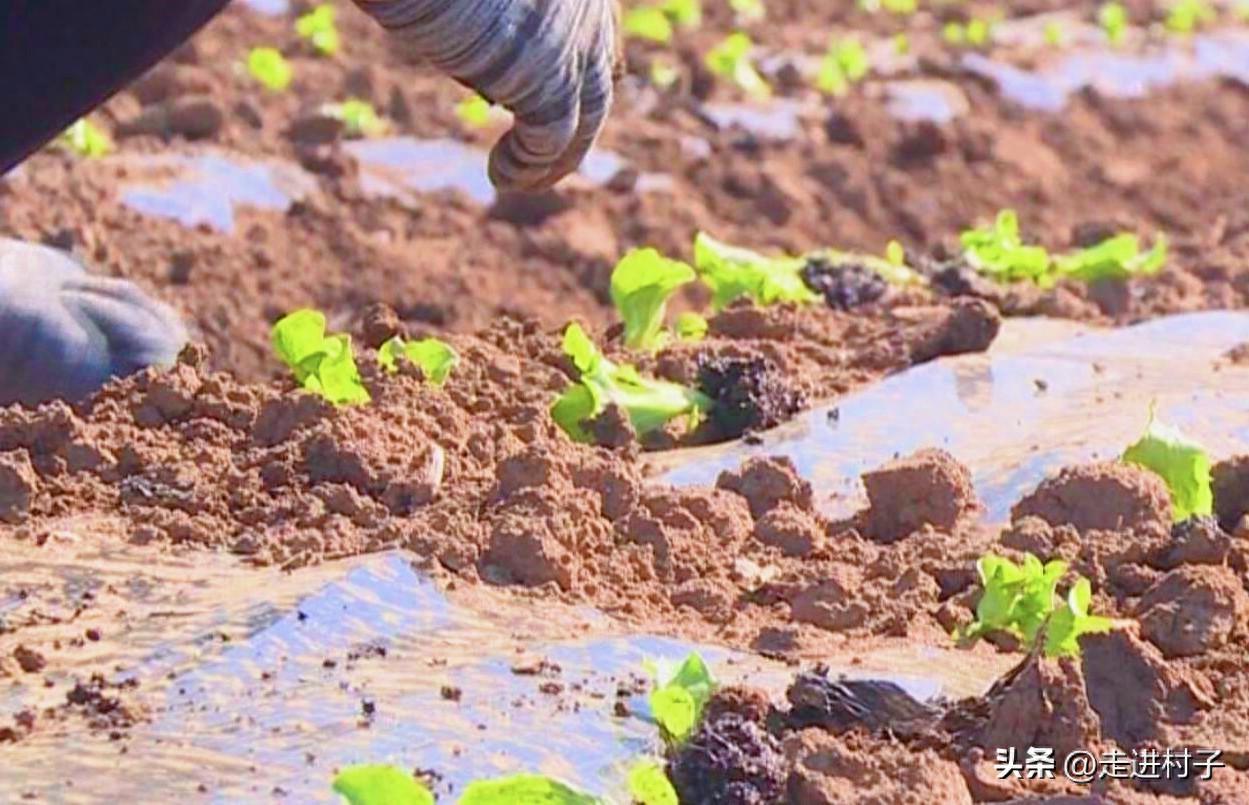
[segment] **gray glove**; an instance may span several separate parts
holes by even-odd
[[[489,175],[496,186],[504,190],[543,190],[578,168],[603,127],[611,105],[616,71],[622,61],[616,0],[354,0],[362,8],[396,36],[406,50],[515,113],[516,123],[491,152]]]
[[[58,398],[73,402],[83,399],[113,376],[125,376],[150,365],[172,365],[187,340],[187,331],[172,308],[148,297],[136,286],[124,280],[89,276],[83,266],[61,251],[0,238],[0,406],[16,402],[32,405]]]

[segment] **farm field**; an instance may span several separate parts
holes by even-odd
[[[0,802],[146,801],[420,803],[1249,803],[1249,7],[1237,2],[690,0],[621,3],[626,67],[607,129],[577,174],[542,194],[497,193],[486,177],[486,152],[510,124],[507,113],[409,58],[352,5],[238,1],[159,66],[0,180],[0,235],[66,251],[99,275],[129,279],[182,315],[192,340],[175,363],[112,381],[86,400],[0,407]]]

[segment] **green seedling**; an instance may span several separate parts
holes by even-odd
[[[342,121],[345,135],[350,138],[375,137],[384,135],[388,130],[388,124],[376,111],[372,104],[360,99],[352,98],[340,103],[326,104],[321,107],[321,114]]]
[[[993,33],[993,23],[989,20],[977,17],[970,19],[965,23],[953,21],[947,23],[943,26],[942,33],[943,38],[948,44],[958,47],[983,48],[990,43]]]
[[[1200,27],[1211,23],[1217,20],[1217,13],[1207,0],[1178,0],[1169,7],[1164,25],[1169,32],[1182,35],[1188,35],[1193,33]]]
[[[58,139],[58,143],[64,148],[81,157],[91,159],[106,156],[113,150],[113,142],[106,132],[84,117],[73,124],[62,133]]]
[[[1051,260],[1048,252],[1043,247],[1024,245],[1020,237],[1018,219],[1014,210],[1007,209],[999,212],[992,227],[964,231],[960,238],[968,264],[977,271],[1001,282],[1029,281],[1044,287],[1052,285]]]
[[[858,5],[860,9],[874,13],[883,10],[901,16],[911,15],[918,11],[918,0],[858,0]]]
[[[251,50],[247,60],[247,68],[252,77],[272,92],[281,92],[288,88],[293,78],[293,71],[286,59],[277,49],[270,47],[259,47]]]
[[[363,404],[370,401],[370,396],[362,382],[354,358],[350,336],[345,334],[327,335],[325,316],[316,310],[304,309],[290,314],[277,322],[272,329],[271,336],[275,353],[291,370],[301,387],[323,397],[335,405]]]
[[[906,33],[897,33],[892,40],[894,53],[900,56],[905,56],[910,52],[911,48],[909,37]]]
[[[870,71],[870,62],[866,51],[860,42],[854,38],[842,41],[833,41],[821,61],[816,83],[819,90],[829,95],[840,96],[847,93],[851,85],[864,79]]]
[[[1061,277],[1076,279],[1089,283],[1111,280],[1123,281],[1140,276],[1150,276],[1158,273],[1166,262],[1168,250],[1168,242],[1164,234],[1159,233],[1152,248],[1143,252],[1136,234],[1124,233],[1109,238],[1099,244],[1056,259],[1054,268]]]
[[[636,432],[643,436],[662,427],[672,420],[682,416],[689,417],[691,425],[712,408],[712,401],[698,391],[670,382],[644,377],[632,365],[618,365],[604,357],[578,324],[572,323],[566,329],[563,341],[564,352],[572,361],[580,376],[579,381],[568,388],[552,406],[551,416],[570,437],[579,442],[592,441],[582,423],[601,414],[609,404],[616,404],[627,414]]]
[[[649,696],[649,705],[663,737],[671,745],[679,745],[691,736],[699,723],[706,705],[717,687],[716,681],[700,655],[695,652],[690,654],[675,671],[670,673],[658,663],[647,663],[655,685]]]
[[[400,357],[405,358],[420,367],[425,377],[435,386],[443,385],[451,372],[459,362],[459,356],[451,346],[436,338],[428,338],[417,341],[406,341],[397,336],[385,342],[378,351],[378,360],[383,369],[392,374],[398,371]]]
[[[1129,20],[1126,8],[1120,2],[1107,2],[1100,7],[1097,15],[1098,23],[1105,34],[1109,43],[1116,46],[1122,44],[1126,36]]]
[[[1086,578],[1077,577],[1061,606],[1056,607],[1057,585],[1068,569],[1066,563],[1057,560],[1044,563],[1031,554],[1026,554],[1021,565],[1003,557],[987,554],[976,563],[983,590],[976,612],[976,621],[956,636],[961,640],[973,641],[993,632],[1004,632],[1015,636],[1028,646],[1035,646],[1044,634],[1043,654],[1048,657],[1079,656],[1079,639],[1083,634],[1106,632],[1114,625],[1110,619],[1090,615],[1091,586]]]
[[[1211,480],[1211,463],[1208,455],[1202,446],[1188,438],[1176,428],[1159,422],[1151,409],[1149,422],[1143,436],[1126,450],[1123,456],[1123,461],[1144,467],[1159,475],[1165,482],[1170,492],[1174,521],[1179,522],[1196,515],[1207,515],[1213,512],[1213,498]]]
[[[1007,632],[1030,644],[1034,641],[1052,612],[1057,584],[1068,568],[1066,563],[1057,560],[1042,564],[1035,556],[1027,554],[1021,566],[1003,557],[990,554],[981,558],[976,564],[983,588],[983,593],[976,610],[977,619],[961,634],[964,638],[974,640],[996,631]]]
[[[697,28],[702,23],[702,5],[701,0],[666,0],[660,7],[673,22],[682,27],[692,29]]]
[[[1080,577],[1069,591],[1063,605],[1052,614],[1046,628],[1044,654],[1048,657],[1078,657],[1080,653],[1079,638],[1086,634],[1105,633],[1113,628],[1114,622],[1106,617],[1090,615],[1088,611],[1091,600],[1091,584],[1087,579]]]
[[[806,303],[818,301],[819,297],[804,282],[801,275],[806,259],[799,257],[767,257],[748,249],[727,245],[701,231],[695,239],[695,267],[700,277],[713,293],[712,304],[717,311],[740,297],[748,297],[761,306],[766,306],[781,302],[795,302]]]
[[[730,6],[734,12],[738,21],[747,23],[761,21],[766,17],[766,7],[763,0],[730,0]]]
[[[709,331],[709,325],[706,319],[702,315],[692,312],[685,312],[678,315],[674,330],[677,338],[682,341],[695,342],[703,340]]]
[[[672,21],[662,8],[655,6],[639,6],[629,10],[624,16],[622,23],[624,33],[630,37],[665,44],[670,43],[674,35],[674,29]]]
[[[895,240],[890,240],[887,245],[885,251],[885,258],[886,262],[895,267],[906,267],[906,256],[905,249],[899,241]]]
[[[1065,44],[1066,36],[1061,23],[1057,21],[1050,21],[1045,24],[1043,33],[1046,44],[1052,47],[1061,47]]]
[[[346,767],[333,780],[333,790],[345,798],[350,805],[434,805],[435,799],[427,787],[408,773],[393,766],[380,764],[368,764]]]
[[[678,796],[671,782],[660,764],[652,760],[645,760],[637,763],[629,771],[627,781],[630,794],[634,801],[643,805],[680,805]]]
[[[707,67],[713,74],[731,82],[748,94],[761,99],[771,96],[771,88],[756,68],[752,56],[754,45],[750,37],[743,32],[735,32],[727,37],[706,54],[705,63]]]
[[[341,38],[335,22],[335,8],[327,3],[319,5],[296,20],[295,27],[297,35],[311,43],[316,50],[323,55],[334,56],[340,50]]]
[[[667,302],[676,289],[696,279],[696,272],[685,263],[667,258],[654,249],[648,248],[630,251],[615,267],[610,280],[610,292],[612,300],[625,325],[624,341],[628,348],[655,351],[662,347],[667,335],[663,328]]]

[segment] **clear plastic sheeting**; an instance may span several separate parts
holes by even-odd
[[[1249,367],[1229,365],[1222,357],[1233,347],[1249,341],[1249,313],[1214,312],[1173,316],[1122,329],[1084,332],[1061,338],[1062,325],[1043,321],[1007,320],[998,344],[987,353],[940,360],[915,367],[828,405],[810,410],[798,419],[762,436],[762,444],[720,446],[665,455],[655,462],[666,471],[659,480],[680,485],[713,484],[721,471],[734,468],[748,456],[787,455],[814,485],[818,504],[832,516],[846,516],[866,503],[859,478],[867,470],[924,447],[942,447],[972,469],[976,487],[991,521],[1006,520],[1011,506],[1042,479],[1069,464],[1116,457],[1145,430],[1152,401],[1160,418],[1205,443],[1215,459],[1249,451]]]

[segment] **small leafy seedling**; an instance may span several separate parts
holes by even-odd
[[[1193,33],[1200,27],[1211,23],[1217,20],[1217,13],[1207,0],[1178,0],[1169,7],[1164,25],[1169,32],[1181,35],[1188,35]]]
[[[662,765],[652,760],[644,760],[637,763],[629,770],[627,782],[630,794],[634,801],[643,805],[680,805],[678,796]]]
[[[667,0],[660,5],[664,12],[673,22],[682,27],[692,29],[702,24],[702,0]]]
[[[1067,570],[1066,563],[1057,560],[1044,563],[1031,554],[1026,554],[1021,565],[1002,557],[988,553],[976,563],[983,589],[976,611],[976,621],[957,635],[960,639],[973,641],[993,632],[1005,632],[1013,635],[1028,646],[1035,646],[1044,634],[1043,651],[1046,657],[1079,656],[1079,639],[1083,634],[1106,632],[1114,625],[1110,619],[1090,615],[1091,586],[1087,579],[1078,576],[1060,607],[1055,606],[1057,585]]]
[[[817,88],[826,94],[840,96],[847,93],[851,85],[864,79],[870,71],[870,64],[866,50],[857,39],[830,42],[830,47],[821,60],[817,81]]]
[[[333,782],[333,790],[347,800],[350,805],[434,805],[435,799],[427,787],[413,776],[394,766],[382,764],[366,764],[347,767],[338,773]]]
[[[715,75],[731,82],[748,94],[760,98],[765,98],[771,96],[771,88],[755,66],[752,56],[754,43],[746,33],[734,32],[706,53],[705,62],[708,69]]]
[[[1157,474],[1165,481],[1170,492],[1174,521],[1179,522],[1194,516],[1210,514],[1213,510],[1213,501],[1210,459],[1203,447],[1190,439],[1176,428],[1159,422],[1152,411],[1144,436],[1126,450],[1123,456],[1124,461],[1141,466]]]
[[[1021,240],[1017,215],[1014,210],[1007,209],[998,213],[992,227],[967,230],[963,232],[960,238],[968,264],[977,271],[1001,282],[1029,281],[1044,286],[1052,284],[1051,261],[1048,251],[1042,247],[1025,245]]]
[[[670,382],[644,377],[631,365],[617,365],[604,357],[578,324],[574,323],[567,327],[563,341],[564,352],[572,361],[580,376],[579,381],[568,388],[551,407],[551,416],[574,441],[586,442],[591,440],[582,423],[601,414],[609,404],[616,404],[627,414],[636,432],[643,436],[662,427],[670,421],[682,416],[688,416],[692,424],[712,408],[712,401],[698,391]]]
[[[1116,2],[1106,2],[1099,8],[1097,17],[1099,25],[1105,34],[1109,43],[1116,46],[1122,44],[1126,36],[1129,20],[1127,11],[1123,4]]]
[[[699,723],[706,705],[715,691],[717,684],[709,668],[698,653],[692,652],[674,672],[669,673],[658,664],[652,663],[649,667],[655,686],[649,696],[648,700],[652,713],[664,739],[671,745],[679,745],[691,736]]]
[[[597,799],[549,777],[532,774],[517,774],[502,778],[474,781],[468,784],[458,801],[458,805],[525,805],[529,803],[536,805],[601,805]]]
[[[272,329],[271,338],[276,355],[290,368],[301,388],[320,395],[335,405],[363,404],[370,401],[370,396],[362,382],[354,358],[350,336],[345,334],[327,335],[325,316],[316,310],[304,309],[290,314],[278,321]]]
[[[1128,233],[1113,236],[1094,246],[1057,258],[1055,267],[1060,276],[1090,283],[1109,280],[1125,280],[1139,276],[1150,276],[1158,273],[1166,262],[1169,245],[1164,234],[1158,234],[1151,250],[1143,251],[1136,235]]]
[[[632,8],[624,15],[622,23],[624,33],[630,37],[663,44],[670,43],[674,35],[674,29],[672,21],[661,7],[645,5]]]
[[[290,85],[293,78],[293,72],[291,67],[280,51],[271,47],[257,47],[250,51],[247,61],[247,68],[252,77],[272,92],[280,92],[286,90]]]
[[[385,134],[388,129],[387,123],[376,111],[372,104],[358,98],[350,98],[340,103],[325,104],[320,108],[323,115],[342,121],[345,135],[350,138],[375,137]]]
[[[1046,44],[1052,47],[1062,47],[1066,40],[1066,36],[1062,24],[1054,20],[1050,20],[1044,27],[1043,33]]]
[[[767,257],[751,250],[722,243],[703,231],[696,236],[694,248],[696,269],[700,277],[713,293],[712,304],[718,311],[734,300],[744,296],[763,306],[784,302],[810,303],[820,299],[803,281],[801,273],[806,261],[800,257]]]
[[[113,149],[113,143],[108,134],[84,117],[73,124],[63,132],[58,140],[60,145],[78,156],[85,158],[98,158],[108,155]]]
[[[428,338],[417,341],[406,341],[397,336],[387,341],[378,349],[378,362],[387,372],[394,373],[398,371],[398,362],[401,357],[405,358],[420,367],[425,377],[436,387],[444,384],[450,373],[459,362],[459,356],[451,346],[436,338]]]
[[[495,105],[479,94],[473,93],[462,100],[455,106],[455,113],[458,119],[469,129],[483,129],[493,124],[505,122],[508,118],[508,113],[503,107]]]
[[[341,38],[335,22],[335,9],[331,4],[326,3],[317,6],[307,13],[297,18],[295,25],[297,35],[310,42],[321,55],[332,56],[340,51]]]
[[[631,348],[655,351],[662,347],[667,335],[663,328],[665,311],[668,300],[677,289],[695,279],[695,271],[685,263],[667,258],[654,249],[649,248],[630,251],[615,267],[610,280],[610,292],[612,300],[625,325],[625,345]]]

